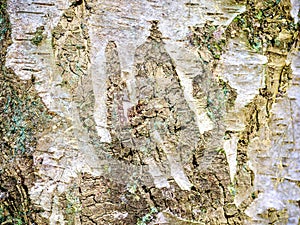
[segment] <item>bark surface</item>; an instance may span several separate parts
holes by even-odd
[[[191,224],[300,224],[300,149],[300,94],[299,12],[300,4],[294,0],[206,1],[198,0],[190,1],[120,0],[116,1],[96,0],[57,1],[47,0],[0,0],[1,87],[0,101],[1,111],[0,224],[135,224],[139,225],[154,224],[186,225]]]

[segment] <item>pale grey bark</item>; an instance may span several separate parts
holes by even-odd
[[[246,11],[246,5],[225,1],[137,1],[42,1],[9,0],[8,8],[12,30],[12,44],[7,51],[6,66],[11,69],[23,80],[36,79],[35,88],[48,110],[56,114],[51,124],[44,132],[33,155],[38,178],[29,191],[32,202],[45,211],[41,215],[49,220],[49,224],[113,224],[120,223],[133,224],[135,212],[123,205],[140,204],[142,209],[135,214],[155,217],[150,224],[267,224],[273,220],[275,224],[298,224],[300,216],[299,203],[300,195],[299,152],[300,58],[298,45],[282,55],[279,61],[274,61],[269,57],[250,48],[245,36],[230,36],[220,60],[213,60],[210,52],[191,43],[189,38],[196,30],[210,24],[218,27],[213,38],[224,35],[234,18]],[[266,75],[268,67],[281,70],[291,65],[292,71],[287,71],[291,79],[284,88],[287,92],[277,98],[284,77],[282,73],[271,78]],[[229,89],[236,94],[233,105],[218,83],[221,79],[227,83]],[[247,146],[241,147],[240,141],[251,125],[258,127],[249,136]],[[298,1],[292,1],[291,14],[297,24]],[[269,102],[262,96],[261,91],[266,87],[274,95]],[[269,211],[280,212],[277,220],[267,215]],[[281,42],[291,38],[283,31],[279,35]],[[167,202],[171,197],[170,203],[159,204],[160,197]],[[257,198],[251,200],[250,193],[258,193]],[[67,204],[71,205],[71,213],[66,212]],[[110,199],[115,206],[106,206]],[[197,203],[198,196],[206,196]],[[104,207],[108,211],[104,212],[97,211]],[[253,113],[254,123],[248,113]],[[185,201],[192,205],[184,206]],[[37,32],[43,26],[42,33]]]

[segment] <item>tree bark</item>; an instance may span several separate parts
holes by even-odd
[[[245,1],[179,1],[121,0],[117,1],[83,0],[69,1],[1,0],[0,24],[1,32],[1,125],[0,224],[168,224],[172,225],[203,224],[300,224],[299,132],[300,128],[299,97],[300,66],[298,17],[300,5],[295,0]]]

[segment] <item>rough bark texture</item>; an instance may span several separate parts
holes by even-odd
[[[0,26],[1,62],[0,80],[1,84],[0,99],[1,112],[0,223],[5,224],[162,224],[178,225],[199,224],[300,224],[300,157],[299,153],[300,127],[300,64],[298,19],[300,4],[295,0],[202,1],[98,0],[55,1],[47,0],[1,0]]]

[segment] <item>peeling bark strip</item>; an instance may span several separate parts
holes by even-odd
[[[36,178],[30,190],[26,190],[27,185],[17,185],[11,193],[14,200],[21,195],[23,212],[31,207],[28,200],[43,210],[36,213],[38,224],[56,224],[150,224],[186,225],[191,224],[297,224],[299,219],[299,175],[298,161],[299,89],[299,49],[294,48],[294,56],[289,52],[296,38],[295,26],[290,15],[290,11],[296,22],[299,4],[292,0],[293,10],[288,0],[249,1],[243,6],[230,1],[204,0],[179,1],[121,0],[114,1],[100,0],[42,0],[9,0],[8,5],[12,26],[12,44],[8,50],[6,65],[12,69],[23,80],[33,81],[35,89],[49,110],[56,113],[48,130],[42,133],[33,152],[33,159],[24,160],[24,164],[33,168],[23,176],[18,175],[28,183],[28,174],[34,171]],[[12,202],[8,209],[17,209],[17,205]],[[0,179],[9,184],[14,182],[10,179]],[[23,164],[17,170],[24,171]],[[22,139],[15,134],[17,141]]]

